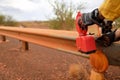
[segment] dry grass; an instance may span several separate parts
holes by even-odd
[[[49,22],[47,21],[23,21],[18,23],[20,24],[18,25],[21,25],[28,28],[37,28],[48,29],[49,27]]]

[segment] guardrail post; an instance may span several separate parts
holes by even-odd
[[[1,38],[4,43],[6,41],[6,37],[2,35]]]
[[[24,41],[22,41],[22,50],[26,51],[29,50],[29,46],[28,42]]]

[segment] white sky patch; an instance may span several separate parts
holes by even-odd
[[[94,9],[99,8],[99,7],[103,2],[105,0],[80,0],[83,4],[84,2],[85,9],[81,11],[85,12],[89,12],[93,10]]]
[[[31,11],[37,8],[39,5],[37,5],[34,3],[28,0],[8,0],[8,2],[2,6],[8,6],[19,9],[23,11]]]
[[[50,1],[52,3],[56,0],[0,0],[0,12],[13,16],[14,19],[15,17],[15,19],[20,21],[25,20],[46,20],[52,17],[53,16],[54,16],[52,7],[49,3],[48,1]],[[84,12],[88,12],[91,11],[96,8],[100,6],[100,5],[104,0],[65,0],[65,2],[68,2],[73,1],[71,2],[75,5],[77,5],[82,2],[86,8],[82,11]]]

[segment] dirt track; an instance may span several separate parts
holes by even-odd
[[[6,38],[9,39],[9,42],[4,43],[0,43],[0,80],[75,80],[71,78],[70,77],[68,73],[69,66],[74,63],[81,64],[88,70],[88,74],[90,67],[89,62],[88,60],[75,55],[67,54],[64,52],[59,51],[47,48],[32,44],[30,44],[30,50],[25,52],[21,51],[20,50],[20,42],[17,40],[10,38]],[[120,80],[120,67],[116,67],[110,66],[108,70],[105,75],[106,76],[108,80]]]

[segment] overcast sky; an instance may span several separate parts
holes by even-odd
[[[16,20],[21,21],[36,20],[47,20],[47,19],[52,17],[53,16],[53,12],[52,7],[48,2],[49,1],[53,2],[55,0],[0,0],[0,13],[10,15]],[[76,5],[81,2],[84,3],[85,8],[86,7],[83,12],[87,12],[91,11],[96,8],[100,6],[100,4],[104,1],[102,0],[63,0],[67,2],[70,1],[72,1],[73,4]]]

